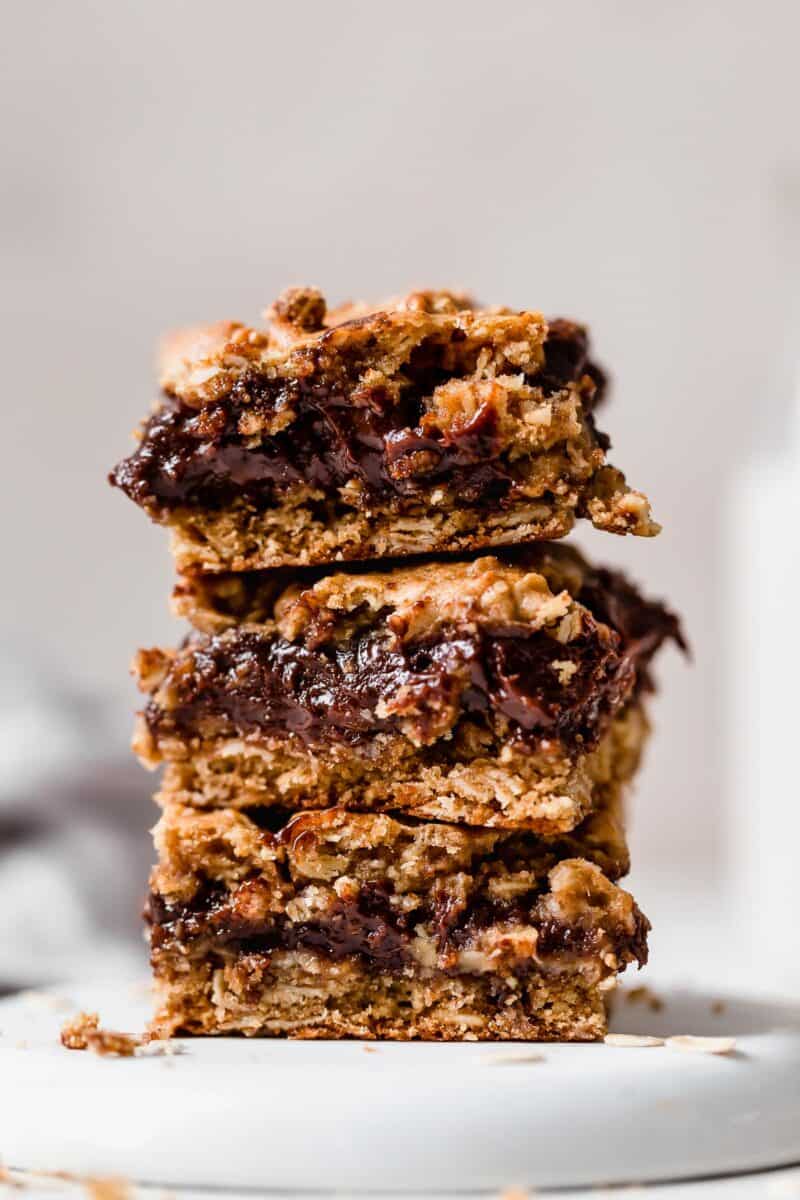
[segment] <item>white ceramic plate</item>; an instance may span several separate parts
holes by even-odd
[[[736,1035],[736,1053],[722,1057],[658,1048],[618,1048],[605,1045],[411,1044],[351,1043],[186,1039],[176,1057],[109,1059],[63,1049],[57,1041],[60,1025],[74,1007],[96,1010],[107,1027],[141,1031],[149,1010],[146,986],[97,984],[12,998],[0,1003],[0,1147],[5,1163],[16,1168],[119,1176],[163,1185],[349,1191],[499,1191],[508,1187],[558,1187],[675,1180],[800,1163],[800,1016],[792,1006],[728,998],[721,1013],[707,996],[677,991],[664,992],[662,1011],[618,998],[614,1024],[619,1031],[658,1034]]]

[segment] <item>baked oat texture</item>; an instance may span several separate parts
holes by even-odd
[[[329,961],[308,952],[282,952],[267,958],[256,955],[221,964],[175,956],[157,966],[155,985],[158,1009],[150,1029],[159,1039],[179,1034],[212,1035],[238,1033],[251,1037],[285,1037],[301,1039],[376,1039],[406,1041],[599,1041],[606,1035],[607,1021],[604,990],[576,976],[549,977],[529,976],[499,1002],[490,984],[479,976],[437,976],[423,978],[376,973],[354,961]]]
[[[466,725],[448,745],[447,755],[429,755],[395,739],[376,734],[368,757],[343,744],[318,753],[289,739],[266,739],[255,745],[243,739],[201,741],[189,746],[177,738],[159,748],[168,762],[154,800],[162,808],[174,803],[203,808],[278,806],[300,809],[317,809],[336,806],[357,810],[400,811],[427,819],[494,828],[524,828],[546,836],[571,831],[611,792],[621,794],[636,773],[650,729],[642,704],[634,703],[613,722],[597,747],[589,753],[571,757],[556,742],[528,752],[505,745],[495,754],[477,725]],[[134,745],[147,756],[151,742],[142,723]]]
[[[213,642],[197,636],[182,651],[140,651],[135,668],[150,701],[137,728],[134,746],[146,765],[168,764],[158,802],[241,807],[269,804],[315,808],[339,805],[365,809],[402,809],[424,817],[491,826],[525,826],[545,834],[573,828],[593,806],[595,789],[624,784],[635,772],[648,729],[637,689],[650,658],[665,637],[676,636],[677,623],[661,606],[644,600],[618,577],[603,579],[570,547],[535,548],[509,563],[490,555],[468,562],[414,563],[383,572],[338,574],[287,586],[270,575],[183,580],[179,590],[180,604]],[[496,713],[476,717],[463,710],[461,698],[472,677],[455,666],[437,689],[416,674],[375,705],[374,714],[358,709],[370,735],[355,742],[344,737],[313,738],[309,728],[302,737],[284,728],[251,728],[206,709],[187,718],[186,700],[223,686],[236,668],[220,671],[215,665],[244,628],[257,638],[281,638],[308,648],[335,647],[376,631],[389,647],[414,647],[439,636],[477,629],[546,635],[554,660],[537,668],[548,678],[531,675],[531,690],[567,706],[584,674],[582,654],[594,655],[585,670],[590,701],[581,700],[595,727],[569,743],[554,724],[532,743],[515,738],[513,722]],[[585,591],[613,613],[620,629],[609,629],[574,597]],[[260,705],[257,679],[248,695],[248,720]],[[380,723],[393,716],[394,729],[381,728]]]
[[[602,375],[585,360],[586,331],[570,322],[547,322],[538,312],[477,308],[468,298],[446,292],[417,292],[372,308],[357,304],[328,313],[323,296],[313,288],[290,289],[269,311],[263,329],[228,321],[175,335],[165,342],[159,378],[181,442],[167,441],[158,414],[144,432],[142,446],[111,477],[156,520],[171,525],[178,569],[239,570],[478,548],[563,537],[581,516],[609,533],[657,534],[646,496],[628,487],[624,475],[606,462],[606,439],[595,431],[592,413]],[[563,345],[578,346],[577,359],[565,366]],[[309,447],[309,438],[322,436],[325,447]],[[254,482],[269,478],[263,495]]]
[[[611,881],[627,870],[627,848],[619,818],[613,808],[595,815],[573,836],[548,842],[524,835],[334,811],[296,816],[270,833],[243,813],[221,810],[204,813],[172,806],[155,829],[160,862],[151,879],[151,955],[161,1001],[154,1028],[159,1037],[179,1032],[329,1037],[592,1039],[605,1032],[603,996],[628,961],[644,961],[647,924],[630,896]]]
[[[629,867],[628,850],[618,798],[609,795],[606,806],[590,816],[576,831],[546,839],[523,831],[495,830],[381,814],[354,813],[340,808],[304,813],[278,812],[265,823],[259,814],[226,809],[203,811],[173,804],[163,812],[153,832],[159,859],[150,879],[154,891],[166,901],[191,902],[211,882],[232,891],[260,876],[259,888],[246,890],[248,920],[254,913],[254,896],[265,905],[260,915],[281,911],[307,885],[332,885],[341,899],[352,885],[376,880],[390,885],[395,895],[419,898],[423,892],[435,890],[441,902],[454,887],[460,900],[451,907],[453,913],[464,910],[468,890],[483,889],[493,900],[513,898],[541,885],[553,867],[566,857],[581,867],[560,877],[563,884],[569,875],[576,907],[570,916],[573,924],[581,914],[580,887],[590,881],[590,863],[614,881],[625,875]],[[591,885],[584,887],[585,899],[592,893]],[[296,904],[294,918],[303,919]]]

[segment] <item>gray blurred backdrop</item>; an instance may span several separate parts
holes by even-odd
[[[87,831],[108,824],[108,841],[69,859],[63,882],[97,872],[105,921],[135,928],[152,778],[123,763],[134,693],[126,672],[133,648],[181,636],[166,604],[171,578],[165,535],[104,480],[153,397],[152,354],[157,335],[172,325],[229,316],[251,320],[288,283],[314,283],[334,301],[430,285],[463,285],[484,300],[577,317],[591,324],[597,357],[611,369],[615,386],[603,420],[631,482],[649,492],[665,533],[653,543],[583,532],[581,542],[594,555],[620,564],[683,612],[695,655],[691,668],[670,650],[658,667],[663,691],[654,708],[657,733],[635,801],[634,848],[639,895],[664,924],[674,919],[663,892],[720,899],[731,878],[730,750],[747,732],[731,726],[726,699],[740,687],[725,593],[737,573],[731,499],[754,457],[779,451],[786,412],[793,274],[786,266],[800,226],[796,211],[799,7],[791,2],[509,2],[304,3],[77,0],[7,7],[3,23],[2,118],[3,539],[4,749],[8,845],[29,844],[19,812],[32,804],[49,830],[61,803]],[[6,945],[19,947],[22,928],[41,941],[28,975],[57,963],[46,879],[21,905]],[[63,732],[65,757],[52,751]]]

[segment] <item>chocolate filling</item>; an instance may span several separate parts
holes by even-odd
[[[568,644],[524,626],[509,626],[493,631],[472,626],[444,628],[426,640],[403,643],[382,629],[367,631],[343,643],[298,644],[251,629],[231,630],[185,649],[162,690],[167,702],[149,702],[144,713],[154,735],[193,736],[212,720],[214,736],[294,733],[310,743],[336,740],[362,744],[377,732],[396,730],[411,719],[422,743],[441,735],[443,714],[448,728],[460,714],[485,720],[491,729],[498,716],[510,721],[520,739],[534,745],[543,736],[556,738],[578,750],[593,746],[601,735],[607,717],[622,708],[635,685],[635,660],[621,652],[618,635],[586,616],[583,631]]]
[[[333,494],[353,478],[362,481],[364,503],[379,499],[413,499],[438,482],[454,486],[463,505],[501,505],[515,484],[513,470],[501,454],[495,409],[485,404],[463,426],[442,431],[425,412],[423,398],[452,375],[441,366],[442,346],[423,343],[414,350],[402,373],[407,383],[399,401],[380,388],[359,389],[359,404],[353,404],[349,393],[359,376],[334,386],[313,374],[303,381],[269,380],[255,373],[241,378],[221,401],[197,411],[170,397],[145,425],[141,446],[111,472],[110,481],[137,503],[159,515],[181,504],[217,509],[243,497],[263,510],[277,505],[285,491],[300,482]],[[606,385],[601,371],[588,362],[586,332],[569,322],[556,320],[550,327],[542,370],[528,381],[547,396],[586,376],[592,385],[585,389],[584,407],[588,409]],[[251,447],[238,427],[243,414],[269,422],[288,408],[296,415],[288,428]],[[607,448],[607,438],[595,431],[590,413],[586,417],[598,445]]]
[[[185,949],[197,942],[203,951],[210,949],[230,955],[267,954],[279,950],[308,949],[337,961],[354,956],[385,971],[393,971],[415,961],[408,947],[416,926],[424,922],[437,932],[440,955],[469,948],[491,926],[533,925],[538,931],[537,953],[541,959],[584,958],[596,954],[607,931],[593,925],[569,924],[536,914],[536,892],[507,903],[478,900],[464,910],[446,900],[433,903],[430,911],[400,912],[391,905],[391,885],[363,884],[356,899],[335,901],[325,914],[312,921],[294,923],[282,912],[253,920],[238,916],[231,906],[231,894],[219,885],[207,885],[188,903],[169,904],[158,893],[150,893],[144,915],[151,928],[151,950],[177,945]],[[641,965],[646,964],[648,922],[637,908],[633,933],[621,927],[610,934],[619,958],[633,958]],[[239,888],[260,887],[257,879]]]
[[[377,884],[364,884],[356,901],[336,901],[322,919],[306,922],[293,922],[284,914],[271,914],[268,918],[256,921],[240,918],[230,909],[231,894],[222,888],[209,885],[188,904],[169,905],[154,892],[149,895],[144,917],[152,925],[151,944],[155,950],[166,942],[177,942],[185,946],[201,938],[216,946],[238,954],[265,953],[279,949],[311,949],[337,961],[354,954],[388,969],[399,969],[406,960],[410,925],[406,917],[392,909],[388,891]],[[259,888],[258,880],[242,886]]]
[[[637,689],[651,691],[655,688],[648,670],[653,656],[664,641],[671,640],[688,656],[689,648],[678,617],[658,601],[646,601],[622,573],[600,567],[587,572],[576,599],[587,607],[598,621],[611,627],[621,636],[625,656],[634,664],[637,674]]]

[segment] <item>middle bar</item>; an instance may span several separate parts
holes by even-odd
[[[635,770],[647,730],[641,695],[649,687],[648,664],[665,637],[682,642],[677,620],[659,603],[646,600],[618,573],[593,568],[570,546],[531,546],[466,561],[408,562],[377,574],[354,567],[330,575],[269,572],[184,578],[176,593],[177,608],[196,628],[178,651],[140,650],[135,667],[147,699],[134,746],[147,764],[168,763],[158,800],[195,806],[324,808],[333,805],[363,810],[398,810],[428,818],[498,828],[525,828],[547,836],[572,830],[597,806],[615,798]]]

